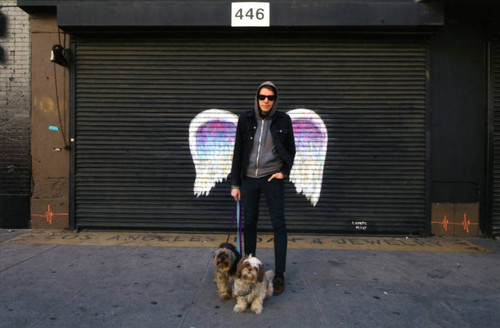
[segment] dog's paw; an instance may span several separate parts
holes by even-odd
[[[237,313],[241,313],[245,311],[246,309],[242,307],[237,304],[233,309],[234,312]]]
[[[263,307],[260,305],[255,305],[257,306],[252,306],[251,308],[252,312],[254,312],[256,314],[261,314],[263,310]]]

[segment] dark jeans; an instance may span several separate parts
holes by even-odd
[[[257,239],[257,227],[259,212],[259,205],[261,193],[264,193],[268,205],[270,217],[274,232],[275,270],[276,273],[284,273],[286,268],[287,238],[287,233],[284,212],[284,179],[274,179],[268,182],[269,176],[262,178],[252,178],[244,177],[242,181],[241,188],[244,219],[244,248],[246,256],[251,254],[255,256]]]

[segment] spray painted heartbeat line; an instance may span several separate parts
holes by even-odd
[[[467,232],[468,234],[469,232],[469,227],[472,225],[478,225],[478,223],[471,223],[471,221],[469,220],[467,220],[466,213],[464,213],[464,218],[461,224],[462,224],[462,225]]]
[[[433,224],[442,224],[445,231],[449,230],[448,229],[449,220],[447,220],[447,216],[445,214],[443,221],[439,222],[435,221],[430,222]]]
[[[68,213],[53,213],[50,208],[50,203],[48,206],[47,212],[46,210],[45,214],[31,214],[31,216],[39,217],[43,217],[46,219],[47,223],[52,224],[53,217],[56,216],[68,216]]]
[[[462,226],[464,230],[468,233],[469,233],[469,229],[471,225],[478,225],[478,223],[471,222],[468,218],[467,220],[467,215],[468,214],[464,213],[464,217],[462,222],[451,222],[448,220],[446,215],[445,215],[443,220],[441,221],[433,221],[430,223],[435,224],[441,224],[446,232],[447,230],[448,232],[448,225],[458,225]]]

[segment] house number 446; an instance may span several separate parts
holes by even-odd
[[[270,27],[270,4],[263,2],[233,2],[232,7],[231,14],[232,12],[231,25],[233,27]]]

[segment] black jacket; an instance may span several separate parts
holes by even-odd
[[[231,185],[236,186],[241,186],[241,179],[247,168],[250,154],[253,146],[253,140],[256,130],[257,124],[255,112],[254,110],[242,113],[238,120],[235,142],[231,173]],[[293,163],[296,151],[292,123],[289,115],[280,111],[276,111],[273,116],[270,128],[273,141],[280,156],[283,161],[283,165],[280,171],[287,177],[289,176]]]

